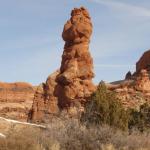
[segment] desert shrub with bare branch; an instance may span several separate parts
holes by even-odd
[[[147,131],[147,133],[141,133],[137,131],[132,132],[132,134],[118,130],[117,130],[106,125],[102,125],[102,126],[95,125],[87,127],[86,125],[80,123],[79,119],[75,119],[66,117],[61,116],[63,117],[56,118],[56,117],[52,119],[50,123],[48,124],[47,129],[39,129],[31,127],[20,128],[18,131],[11,129],[11,131],[6,134],[6,139],[0,138],[0,150],[143,150],[141,149],[149,150],[150,146],[150,135]]]

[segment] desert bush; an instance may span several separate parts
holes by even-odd
[[[51,136],[47,136],[51,134],[45,134],[48,133],[48,130],[36,128],[30,127],[28,126],[23,128],[22,127],[18,130],[16,132],[14,128],[13,132],[12,129],[6,134],[6,138],[0,138],[0,150],[59,150],[59,143]]]
[[[49,123],[47,135],[52,138],[56,140],[59,144],[61,150],[94,150],[106,150],[111,148],[113,150],[136,150],[144,148],[148,150],[150,146],[150,139],[149,141],[150,135],[147,133],[143,133],[143,134],[137,131],[135,131],[130,134],[127,133],[129,132],[123,132],[120,130],[118,130],[107,125],[102,125],[96,126],[98,125],[87,126],[83,124],[81,124],[79,120],[70,118],[59,118],[55,119],[55,118]]]
[[[8,134],[7,135],[6,139],[0,139],[0,150],[140,150],[142,149],[149,150],[150,144],[150,135],[148,134],[141,133],[136,131],[129,135],[126,131],[125,133],[119,130],[117,130],[106,125],[98,126],[90,126],[88,127],[80,123],[79,120],[75,119],[67,118],[53,118],[49,124],[46,130],[42,130],[28,127],[21,129],[20,130],[16,132],[15,129],[12,133],[12,131]]]
[[[150,130],[150,106],[149,104],[145,104],[141,105],[139,110],[131,109],[125,110],[123,107],[122,103],[118,99],[115,93],[107,89],[104,82],[100,82],[100,83],[96,91],[91,97],[88,103],[86,104],[85,111],[82,116],[81,119],[81,121],[91,126],[92,124],[97,125],[107,124],[107,125],[118,128],[122,130],[127,131],[128,129],[131,131],[135,129],[137,129],[140,131]]]
[[[128,126],[128,113],[123,107],[121,103],[117,98],[115,93],[111,91],[107,90],[107,89],[104,82],[100,82],[100,83],[95,93],[91,96],[90,101],[86,104],[85,111],[81,118],[82,121],[87,123],[88,124],[96,124],[100,125],[105,124],[122,129],[123,130],[127,130]]]
[[[150,130],[150,105],[146,103],[142,105],[141,105],[139,110],[131,109],[130,112],[129,127],[129,129],[135,128],[141,131],[142,132],[146,130]]]

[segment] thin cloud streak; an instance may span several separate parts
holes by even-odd
[[[130,4],[120,2],[116,1],[108,0],[89,0],[89,1],[101,4],[112,8],[117,10],[124,11],[130,14],[131,15],[145,17],[150,17],[150,9],[143,7],[138,6],[134,6]]]
[[[126,65],[122,64],[124,65],[112,64],[96,64],[95,67],[98,68],[135,68],[135,65]]]

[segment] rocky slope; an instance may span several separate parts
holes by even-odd
[[[28,115],[32,105],[34,94],[35,88],[31,85],[27,83],[20,82],[16,83],[4,83],[0,82],[0,116],[1,116],[14,119],[27,121]]]
[[[88,12],[85,8],[81,7],[82,8],[75,8],[71,13],[71,17],[66,23],[63,30],[62,37],[65,42],[64,50],[63,52],[61,65],[60,69],[48,77],[47,82],[39,86],[36,92],[33,105],[32,114],[32,121],[42,120],[51,114],[57,113],[59,110],[64,109],[73,115],[77,111],[76,108],[77,106],[82,111],[84,104],[96,88],[92,82],[92,78],[94,77],[93,68],[93,61],[89,51],[89,47],[90,37],[92,33],[92,26],[91,19]]]
[[[130,78],[126,78],[125,80],[120,81],[109,84],[106,84],[108,88],[109,89],[115,92],[120,100],[126,108],[133,108],[138,109],[140,105],[144,104],[145,103],[150,103],[150,81],[149,74],[147,70],[148,69],[142,69],[141,67],[141,69],[137,71],[132,75],[131,74]]]

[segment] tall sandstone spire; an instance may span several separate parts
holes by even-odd
[[[93,67],[93,61],[89,51],[89,47],[90,39],[92,32],[92,26],[91,19],[88,12],[85,8],[81,7],[82,8],[77,8],[73,9],[71,13],[71,17],[66,23],[63,30],[62,37],[65,42],[64,50],[63,52],[61,65],[60,69],[48,77],[47,82],[40,85],[36,92],[33,104],[31,118],[34,121],[40,121],[46,118],[51,114],[55,114],[60,110],[64,109],[68,110],[73,107],[76,107],[76,105],[80,105],[81,108],[85,103],[93,92],[95,91],[95,87],[92,81],[93,76],[94,78]]]

